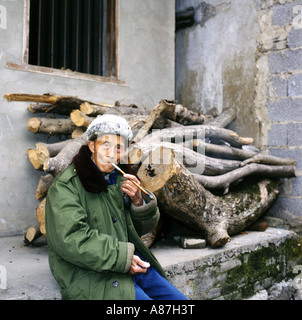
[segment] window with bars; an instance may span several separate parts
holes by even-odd
[[[32,65],[75,71],[77,72],[108,77],[115,77],[116,73],[115,34],[116,30],[115,15],[115,0],[30,0],[29,52],[28,63]]]

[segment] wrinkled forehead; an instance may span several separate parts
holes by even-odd
[[[123,146],[126,146],[126,139],[123,137],[118,135],[112,134],[99,134],[96,139],[95,141],[103,143],[108,142],[111,144]]]

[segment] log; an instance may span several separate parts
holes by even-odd
[[[137,141],[133,140],[130,148],[140,148],[141,145],[149,145],[153,143],[158,143],[162,141],[166,141],[171,142],[173,139],[176,143],[178,142],[182,142],[196,138],[203,140],[218,140],[223,141],[227,143],[236,148],[240,148],[244,145],[252,144],[254,139],[247,137],[243,137],[239,136],[236,132],[223,128],[214,127],[206,125],[193,125],[191,126],[187,126],[177,127],[159,130],[155,130],[151,133],[143,137]]]
[[[37,219],[40,223],[40,228],[39,228],[42,235],[46,236],[45,218],[45,212],[46,198],[44,198],[40,203],[36,209],[36,217]]]
[[[261,153],[257,153],[252,156],[248,157],[250,158],[247,157],[245,161],[243,161],[241,165],[244,166],[247,164],[254,163],[258,163],[274,165],[295,165],[296,161],[294,159],[288,158],[282,158],[274,156],[268,155]],[[242,150],[244,151],[243,153],[247,152],[247,150]],[[249,151],[250,154],[253,152]]]
[[[107,111],[106,114],[113,114],[121,116],[133,116],[133,115],[137,116],[146,117],[150,115],[150,112],[147,111],[143,109],[136,108],[124,106],[120,106],[118,107],[112,108]]]
[[[146,116],[150,114],[150,113],[145,110],[128,106],[120,106],[104,104],[102,105],[92,105],[86,102],[80,106],[80,111],[87,115],[91,117],[95,117],[106,113],[121,115],[133,115],[133,114]]]
[[[183,127],[183,125],[179,124],[179,123],[169,119],[162,117],[158,117],[154,122],[152,129],[164,129],[178,127]]]
[[[34,114],[37,113],[44,113],[48,111],[48,109],[52,107],[53,106],[49,104],[45,104],[35,103],[36,104],[31,104],[28,106],[28,110],[32,113]]]
[[[14,94],[5,94],[4,97],[8,101],[23,101],[36,102],[53,104],[70,106],[72,108],[76,105],[80,106],[82,104],[86,102],[98,105],[98,104],[85,100],[79,98],[75,96],[68,96],[56,95],[47,93],[42,95],[32,94],[18,94],[12,93]]]
[[[128,124],[129,124],[134,135],[136,134],[141,127],[145,124],[145,120],[143,119],[134,119],[128,122]]]
[[[28,110],[32,113],[34,114],[39,113],[49,113],[53,111],[54,112],[57,114],[69,116],[70,112],[70,108],[64,108],[64,106],[54,109],[54,106],[50,104],[42,104],[39,103],[35,104],[31,104],[28,106]]]
[[[154,107],[142,128],[138,131],[136,135],[133,139],[131,143],[135,144],[136,143],[138,142],[148,134],[148,132],[153,125],[155,121],[158,117],[160,117],[163,112],[169,105],[174,104],[174,102],[168,101],[163,99],[163,100],[160,101],[159,104]]]
[[[66,139],[68,140],[63,140],[63,141],[50,144],[42,143],[40,142],[36,143],[36,151],[38,162],[39,164],[43,166],[45,161],[49,159],[50,157],[54,157],[66,146],[73,140],[71,139]]]
[[[73,139],[77,138],[83,134],[86,130],[88,128],[84,127],[76,127],[74,131],[72,132],[71,137]]]
[[[81,111],[77,109],[74,109],[70,114],[71,121],[78,127],[88,127],[91,122],[92,122],[94,118],[92,117],[87,116],[86,114]]]
[[[230,123],[236,119],[236,110],[235,112],[234,108],[227,108],[222,111],[221,114],[211,120],[207,122],[207,125],[217,127],[223,128],[227,127]]]
[[[141,143],[139,144],[139,148],[131,148],[128,155],[128,162],[131,164],[137,164],[145,161],[149,161],[151,163],[159,163],[160,152],[161,148],[172,149],[178,161],[186,166],[192,173],[210,175],[210,176],[223,174],[236,169],[240,167],[241,163],[240,161],[232,160],[227,160],[208,157],[200,153],[198,153],[179,144],[175,144],[167,142],[163,142],[159,143],[145,144]]]
[[[235,182],[248,176],[256,175],[261,177],[282,178],[291,178],[296,176],[295,171],[295,167],[291,165],[283,166],[273,166],[258,164],[249,164],[245,166],[234,170],[225,174],[216,176],[194,175],[195,179],[203,185],[207,189],[224,189],[224,195],[228,192],[230,185]]]
[[[46,94],[42,95],[28,94],[24,94],[20,93],[22,94],[5,94],[4,97],[8,102],[13,101],[21,101],[38,102],[51,104],[55,104],[58,100],[61,97],[57,95],[52,95]]]
[[[197,152],[204,151],[207,156],[224,159],[239,160],[241,161],[244,160],[241,165],[241,167],[249,163],[258,163],[272,165],[295,165],[295,160],[290,158],[282,158],[274,156],[268,155],[258,152],[236,148],[230,146],[224,145],[218,145],[207,143],[200,139],[195,139],[187,141],[186,140],[185,147],[193,150]]]
[[[46,104],[52,104],[45,112],[50,112],[61,113],[63,112],[59,109],[63,109],[65,114],[69,108],[69,113],[74,109],[79,109],[81,105],[87,102],[89,104],[102,106],[105,104],[100,104],[96,103],[86,100],[81,99],[75,96],[67,96],[48,94],[49,93],[41,95],[29,94],[5,94],[4,97],[8,101],[25,101],[36,102]]]
[[[80,105],[80,111],[87,115],[93,117],[97,117],[95,116],[100,115],[104,114],[112,108],[116,107],[113,105],[106,104],[98,105],[94,105],[87,102],[86,102]]]
[[[43,170],[43,167],[41,163],[40,164],[38,160],[37,151],[34,149],[28,149],[27,152],[27,156],[30,162],[34,168],[34,169],[39,170]]]
[[[47,192],[54,179],[54,178],[51,174],[47,174],[47,175],[41,177],[38,184],[36,191],[36,199],[39,200],[46,196],[47,194]]]
[[[242,137],[235,132],[231,130],[223,128],[216,127],[208,125],[204,125],[205,135],[205,137],[209,139],[210,140],[219,140],[223,142],[227,142],[229,144],[234,147],[240,148],[245,145],[248,145],[253,143],[253,138],[249,137]],[[190,127],[194,129],[194,126],[190,126]]]
[[[207,120],[206,124],[210,126],[219,127],[219,128],[223,128],[227,126],[234,120],[235,120],[236,116],[235,110],[231,108],[227,109],[225,109],[221,114],[215,117],[211,117],[211,120]],[[176,127],[185,127],[181,123],[165,118],[165,114],[163,116],[156,119],[152,127],[152,129],[164,129]]]
[[[69,119],[57,119],[38,117],[34,117],[36,118],[30,118],[27,123],[27,128],[30,132],[37,133],[58,134],[71,134],[75,128],[75,124]]]
[[[23,236],[23,240],[25,245],[29,245],[30,244],[37,239],[42,236],[42,234],[40,230],[40,223],[37,221],[36,221],[33,226],[30,227],[24,232]]]
[[[77,154],[82,145],[87,144],[88,139],[87,134],[86,132],[79,137],[75,139],[73,139],[63,147],[61,151],[54,157],[45,160],[43,167],[43,171],[49,172],[56,176],[65,169],[66,169],[68,165],[72,162],[73,157]]]
[[[170,103],[162,112],[162,116],[163,116],[169,119],[177,122],[184,125],[195,124],[203,124],[213,119],[213,117],[209,115],[205,115],[200,113],[201,112],[195,112],[191,110],[187,109],[187,108],[180,104]]]
[[[201,185],[184,166],[178,163],[172,150],[170,149],[162,149],[162,158],[170,159],[170,163],[166,163],[152,164],[147,161],[142,164],[138,172],[138,176],[141,181],[143,186],[155,194],[159,204],[165,213],[175,218],[194,230],[201,232],[205,232],[207,240],[213,248],[224,246],[230,239],[230,235],[240,232],[245,229],[260,217],[272,204],[279,192],[279,183],[274,180],[270,181],[265,179],[251,186],[241,187],[236,193],[234,191],[223,197],[215,196]]]
[[[71,112],[70,117],[73,123],[78,127],[86,127],[86,129],[89,125],[95,118],[87,115],[81,111],[77,109],[76,109]],[[142,115],[138,114],[122,114],[118,112],[110,112],[110,113],[111,114],[115,114],[120,116],[124,118],[129,124],[134,121],[145,121],[146,117]],[[134,109],[132,110],[136,110],[138,109]],[[106,113],[106,114],[110,114],[108,113]]]
[[[133,114],[146,116],[150,114],[150,113],[145,110],[137,108],[137,107],[126,106],[103,104],[93,105],[87,102],[84,102],[80,107],[80,111],[87,115],[91,117],[95,117],[106,113],[121,115],[133,115]]]

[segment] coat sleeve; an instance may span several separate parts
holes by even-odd
[[[132,202],[131,205],[130,210],[134,226],[139,236],[141,236],[150,232],[153,230],[159,220],[160,216],[160,215],[157,204],[157,200],[155,196],[153,194],[154,198],[152,201],[148,196],[142,194],[144,200],[145,200],[146,204],[143,205],[138,207],[134,206]]]
[[[68,183],[57,180],[49,189],[46,202],[46,231],[48,244],[55,253],[68,262],[83,268],[87,268],[99,272],[109,272],[126,273],[130,270],[131,261],[134,251],[134,244],[127,242],[121,242],[117,239],[109,235],[100,233],[98,230],[91,228],[87,222],[87,215],[81,204],[76,190],[71,183]]]

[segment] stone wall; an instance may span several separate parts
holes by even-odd
[[[282,193],[268,214],[283,218],[288,225],[296,230],[302,230],[302,169],[301,165],[302,145],[302,1],[263,1],[258,17],[260,32],[257,42],[256,71],[256,90],[255,109],[258,116],[262,120],[259,132],[259,141],[262,149],[268,149],[270,154],[285,157],[295,158],[296,162],[297,175],[296,179],[285,179],[282,188]]]

